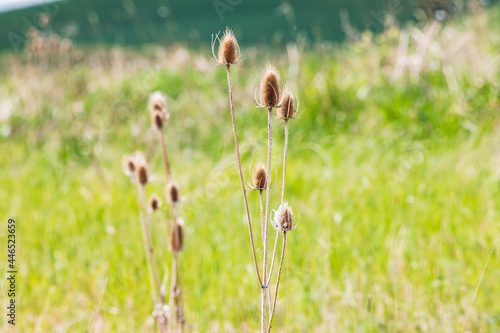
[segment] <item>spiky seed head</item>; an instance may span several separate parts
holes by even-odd
[[[223,35],[221,39],[218,51],[218,63],[228,65],[237,63],[239,59],[240,55],[239,47],[236,39],[231,29],[227,28]]]
[[[163,112],[159,111],[153,111],[151,114],[151,118],[153,127],[157,130],[160,131],[162,130],[164,125],[165,115]]]
[[[170,203],[174,204],[179,202],[180,198],[179,188],[178,184],[174,181],[170,181],[167,185],[167,190],[166,188],[167,196],[167,201]]]
[[[136,168],[136,163],[135,159],[133,155],[128,155],[130,156],[126,156],[123,163],[123,169],[125,174],[130,177],[134,175]]]
[[[168,118],[167,104],[165,96],[161,93],[161,92],[157,91],[150,95],[150,97],[148,103],[148,109],[150,113],[154,113],[156,111],[160,112],[164,114],[165,118]]]
[[[151,211],[155,211],[159,209],[161,207],[162,203],[161,199],[155,194],[153,194],[149,199],[148,205],[151,210]]]
[[[266,170],[263,164],[258,162],[253,172],[252,179],[252,183],[253,189],[258,190],[265,190],[267,185],[267,181]]]
[[[149,178],[148,177],[148,167],[146,161],[144,160],[146,159],[137,161],[135,174],[137,183],[144,186],[148,183]]]
[[[279,78],[279,74],[275,67],[270,64],[268,64],[263,72],[261,80],[261,104],[268,108],[276,107],[279,103],[280,97]]]
[[[278,108],[277,113],[278,118],[284,120],[291,119],[295,118],[295,112],[294,97],[293,93],[290,88],[286,85],[283,91],[283,95],[281,105],[282,106]]]
[[[289,207],[287,202],[285,202],[280,205],[278,209],[275,213],[273,224],[274,228],[279,231],[290,231],[295,229],[293,225],[293,212],[291,208],[292,207]]]
[[[184,222],[182,218],[178,218],[176,222],[172,225],[172,227],[170,235],[170,250],[175,253],[180,253],[183,249],[183,240],[184,232],[183,230],[184,226]]]

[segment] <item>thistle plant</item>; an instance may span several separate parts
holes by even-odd
[[[154,308],[153,317],[157,324],[158,332],[184,332],[185,322],[180,275],[180,254],[183,250],[184,232],[184,221],[179,215],[180,193],[178,184],[173,178],[164,132],[169,115],[165,97],[159,92],[155,92],[149,97],[148,108],[152,126],[157,134],[159,143],[162,148],[163,160],[165,167],[165,186],[166,202],[170,208],[171,222],[167,224],[170,230],[170,234],[166,236],[169,241],[169,249],[172,253],[170,281],[170,296],[168,304],[166,298],[167,294],[168,272],[164,272],[164,277],[160,281],[160,277],[153,242],[149,215],[158,211],[162,206],[162,200],[154,193],[148,200],[146,194],[146,186],[150,181],[149,169],[143,153],[135,153],[125,158],[124,163],[124,173],[130,177],[132,182],[137,188],[140,210],[140,217],[148,271],[149,281]]]
[[[226,66],[229,95],[229,102],[236,153],[236,157],[246,213],[251,246],[256,274],[261,290],[261,333],[270,332],[278,295],[278,291],[286,245],[287,232],[294,230],[292,210],[285,201],[285,181],[289,127],[288,120],[295,118],[296,111],[294,101],[295,97],[289,87],[285,85],[282,95],[279,83],[280,79],[278,71],[271,64],[267,65],[262,74],[260,85],[260,100],[254,97],[257,107],[267,109],[268,119],[267,127],[268,133],[267,166],[258,163],[253,172],[251,190],[259,191],[260,205],[261,237],[263,248],[262,271],[259,270],[256,253],[246,189],[241,167],[241,162],[235,117],[233,95],[233,90],[231,78],[231,65],[237,64],[241,59],[240,49],[236,39],[231,30],[227,28],[221,38],[217,36],[212,38],[212,52],[215,60],[218,64]],[[285,136],[283,168],[283,179],[281,193],[281,205],[274,214],[274,219],[270,221],[271,174],[273,134],[273,118],[275,108],[277,112],[277,118],[285,121]],[[284,234],[275,290],[274,303],[272,298],[270,285],[280,233]],[[270,268],[268,262],[268,236],[270,222],[274,227],[276,234]],[[217,57],[215,53],[215,43],[219,42]],[[265,206],[264,203],[264,190],[266,194]],[[265,304],[269,304],[267,309]]]

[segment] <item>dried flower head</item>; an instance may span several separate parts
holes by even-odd
[[[266,170],[263,164],[261,163],[257,163],[252,175],[252,189],[255,190],[265,190],[267,185],[267,181]]]
[[[143,186],[147,184],[149,180],[148,171],[148,167],[146,162],[145,159],[138,159],[136,163],[136,167],[135,176],[137,183]]]
[[[148,103],[148,109],[150,113],[153,113],[157,111],[163,113],[166,120],[168,118],[168,114],[166,98],[165,97],[161,92],[157,91],[150,95]]]
[[[182,218],[178,218],[176,223],[173,224],[172,227],[170,235],[170,250],[176,253],[182,252],[183,248],[183,234],[184,222]]]
[[[166,191],[167,193],[167,201],[170,203],[174,204],[179,202],[180,198],[179,188],[178,184],[174,181],[170,181],[167,185]]]
[[[275,229],[279,231],[290,231],[295,230],[295,226],[293,224],[293,210],[289,207],[287,202],[283,202],[279,207],[277,211],[275,211],[274,218],[272,222]]]
[[[216,36],[212,40],[212,50],[213,56],[215,60],[218,64],[224,65],[228,65],[235,64],[239,62],[241,58],[240,49],[237,41],[231,29],[227,28],[226,29],[221,39]],[[218,57],[215,56],[215,44],[216,40],[219,40]]]
[[[159,209],[161,207],[162,203],[161,199],[155,194],[152,194],[150,198],[149,199],[148,205],[151,211],[155,211]]]
[[[281,104],[277,111],[277,115],[278,119],[288,120],[289,119],[294,119],[296,110],[295,111],[294,95],[290,88],[286,84],[285,87],[283,91],[283,95],[282,100],[280,104]]]
[[[151,114],[151,119],[153,127],[157,130],[160,131],[163,129],[165,119],[165,115],[163,112],[154,110]]]
[[[268,63],[263,73],[261,79],[260,87],[261,91],[261,99],[259,103],[254,99],[257,105],[262,108],[272,108],[280,106],[280,97],[279,78],[279,74],[275,67]]]
[[[134,176],[137,169],[138,164],[141,163],[145,163],[145,158],[144,156],[141,152],[137,151],[132,154],[124,157],[123,162],[123,170],[125,174],[129,177],[133,177]]]

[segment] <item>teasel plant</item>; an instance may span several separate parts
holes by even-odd
[[[153,316],[159,332],[184,332],[185,326],[185,317],[183,303],[180,273],[180,254],[183,250],[184,234],[184,221],[179,215],[179,205],[181,201],[179,186],[173,177],[164,132],[169,115],[165,96],[159,92],[155,92],[149,97],[148,108],[152,126],[157,135],[159,144],[162,148],[163,160],[165,167],[165,184],[166,204],[170,206],[171,222],[167,224],[170,230],[168,235],[169,249],[172,253],[171,271],[170,276],[166,270],[162,280],[160,277],[154,250],[150,221],[150,214],[154,213],[162,207],[162,200],[155,193],[147,200],[146,187],[150,179],[149,170],[143,153],[137,152],[125,158],[124,165],[124,171],[131,179],[132,183],[136,185],[141,213],[140,218],[146,255],[152,298],[154,306]],[[170,277],[169,298],[167,303],[167,285]]]
[[[237,64],[242,60],[239,46],[233,32],[227,27],[222,36],[216,35],[212,37],[212,54],[217,64],[226,66],[230,110],[237,162],[243,197],[245,207],[251,247],[256,274],[261,290],[261,333],[271,332],[272,324],[277,301],[279,284],[286,247],[287,232],[294,230],[292,209],[285,200],[285,180],[289,130],[289,119],[296,119],[295,97],[288,85],[284,87],[282,95],[279,83],[279,73],[271,64],[267,65],[262,74],[260,85],[260,101],[256,96],[257,90],[252,95],[257,107],[266,109],[268,116],[267,129],[268,127],[267,167],[258,162],[253,172],[250,188],[259,192],[261,232],[261,237],[263,248],[262,270],[259,270],[252,227],[251,217],[245,184],[242,171],[241,161],[234,109],[233,90],[231,76],[231,66]],[[281,193],[281,203],[272,220],[270,211],[273,126],[274,110],[276,110],[277,119],[285,121],[285,136],[283,168],[283,179]],[[275,289],[274,302],[270,286],[280,234],[284,234]],[[273,226],[276,232],[270,267],[268,261],[268,246],[269,224]],[[218,41],[217,56],[215,50]],[[264,205],[264,191],[266,200]]]

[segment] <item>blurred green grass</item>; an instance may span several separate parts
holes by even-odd
[[[498,232],[500,137],[497,130],[500,97],[498,8],[444,26],[424,60],[425,67],[416,74],[394,75],[400,30],[393,28],[375,38],[367,34],[358,43],[339,46],[319,45],[301,52],[299,62],[290,62],[285,49],[270,53],[254,48],[242,49],[247,59],[233,68],[237,118],[246,178],[251,164],[266,158],[266,113],[252,105],[251,88],[269,58],[297,88],[302,114],[290,124],[291,131],[287,172],[287,198],[300,220],[297,230],[290,234],[286,267],[274,327],[285,328],[287,280],[290,332],[345,332],[454,332],[460,330],[489,251],[494,250],[469,318],[469,331],[500,331]],[[107,331],[147,331],[151,308],[135,191],[122,171],[122,156],[139,149],[145,152],[157,177],[147,189],[163,196],[161,152],[154,139],[146,109],[148,94],[159,89],[168,95],[171,118],[166,134],[175,175],[185,198],[180,211],[186,222],[186,247],[181,259],[188,331],[257,331],[259,318],[259,290],[251,262],[248,235],[238,181],[228,109],[225,70],[212,64],[207,55],[175,49],[139,52],[119,50],[95,51],[80,65],[43,72],[36,64],[22,64],[11,55],[3,56],[10,65],[0,83],[1,112],[12,111],[2,125],[0,168],[0,214],[15,217],[18,225],[19,326],[25,331],[88,331],[93,324]],[[154,233],[160,267],[171,261],[167,248],[166,210],[154,217]],[[283,123],[275,122],[274,166],[279,170],[282,161]],[[271,207],[279,206],[279,181],[272,190]],[[258,216],[258,195],[249,194],[254,216]],[[458,44],[459,50],[451,56],[446,51]],[[107,281],[100,312],[95,313]],[[298,68],[297,80],[290,74]],[[6,299],[4,281],[1,298]]]

